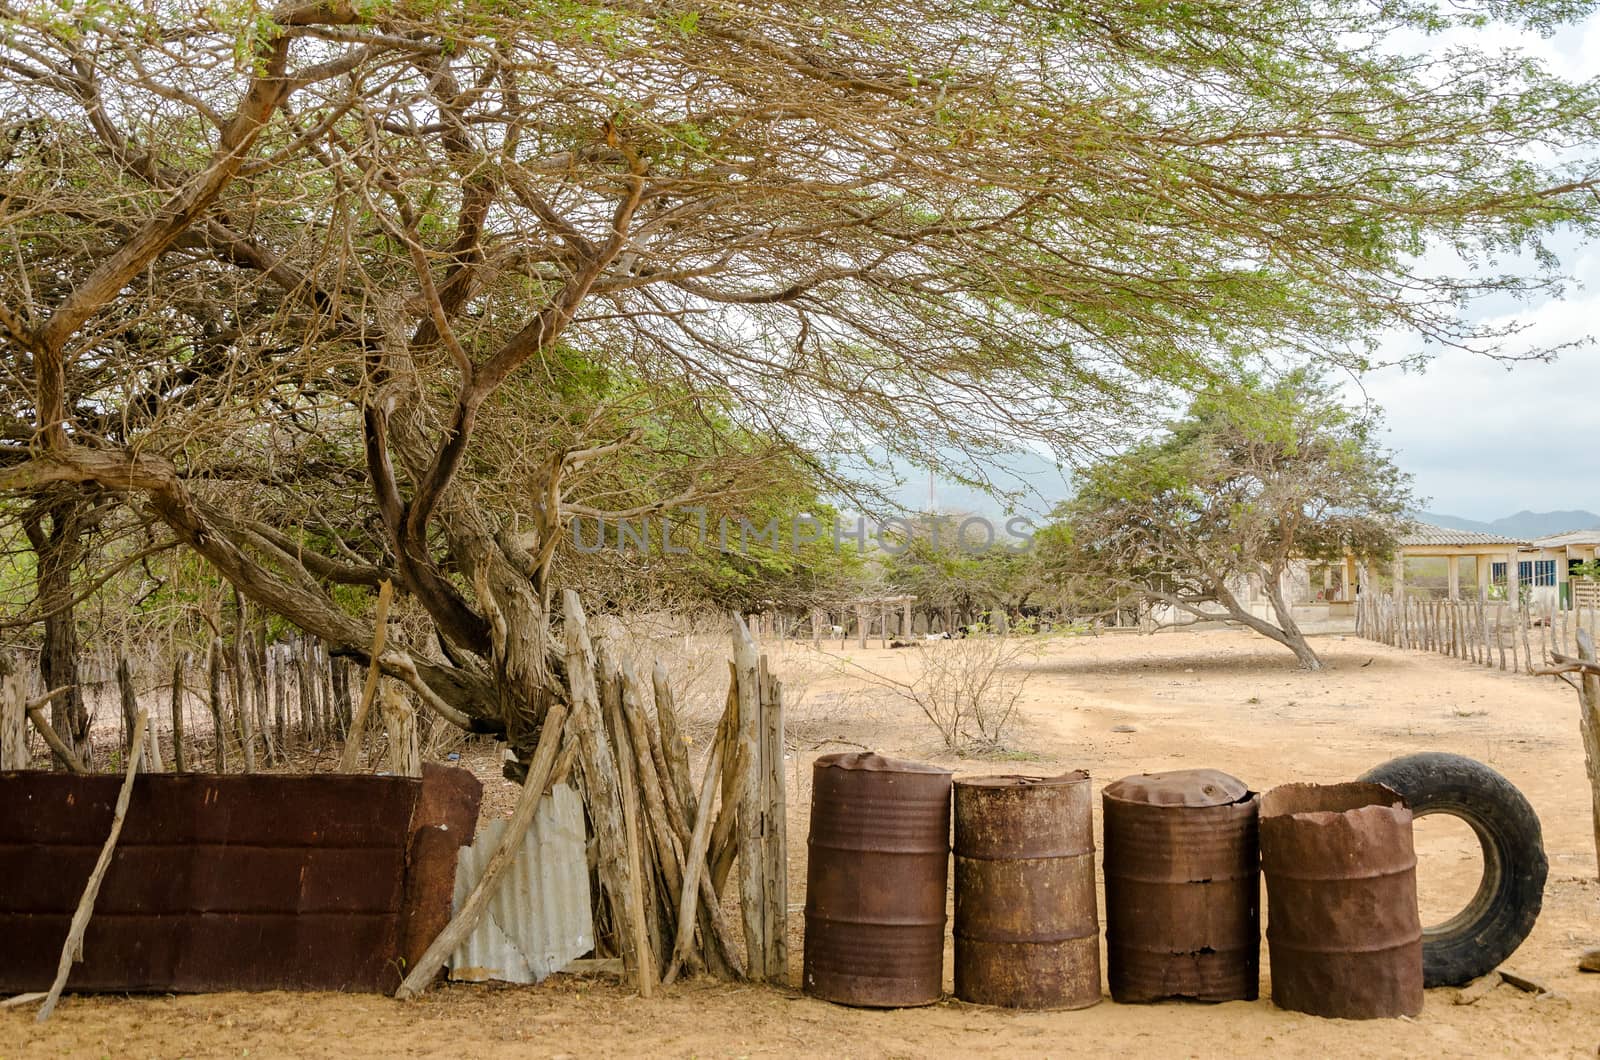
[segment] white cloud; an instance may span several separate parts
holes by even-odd
[[[1566,352],[1554,363],[1524,362],[1509,366],[1486,357],[1463,353],[1441,354],[1422,374],[1383,369],[1364,379],[1365,394],[1386,410],[1387,443],[1396,450],[1399,465],[1414,475],[1417,491],[1434,511],[1488,520],[1523,510],[1600,509],[1600,349],[1591,346]],[[1573,271],[1582,286],[1516,316],[1530,327],[1512,346],[1556,344],[1593,337],[1600,327],[1600,254],[1591,251],[1579,257]],[[1490,323],[1507,323],[1512,317],[1496,317]]]

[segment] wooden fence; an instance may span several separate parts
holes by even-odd
[[[573,774],[579,782],[595,841],[594,925],[597,957],[616,956],[643,997],[684,971],[705,971],[717,977],[785,981],[788,961],[785,743],[782,689],[741,616],[733,615],[728,693],[698,788],[693,782],[674,697],[658,664],[647,684],[602,636],[592,640],[578,596],[569,590],[563,595],[563,638],[568,698],[550,705],[513,816],[485,869],[451,921],[408,973],[396,996],[404,999],[420,993],[481,917],[544,794]],[[745,962],[740,968],[733,927],[723,917],[721,896],[737,862],[740,912]]]
[[[215,639],[199,656],[185,650],[169,660],[137,653],[88,653],[79,661],[79,688],[96,723],[92,728],[88,769],[119,768],[110,761],[103,724],[108,715],[121,723],[120,747],[125,753],[131,739],[133,717],[141,704],[148,704],[150,717],[148,768],[178,771],[247,772],[285,764],[292,754],[309,750],[328,752],[348,736],[352,722],[352,675],[361,672],[350,660],[331,656],[320,640],[306,636],[269,644],[260,634]],[[18,675],[0,694],[6,703],[33,695],[38,675],[19,658],[0,668]],[[26,762],[29,752],[11,753],[6,760]]]
[[[1595,601],[1570,611],[1550,604],[1543,608],[1512,609],[1503,601],[1488,602],[1480,598],[1453,600],[1406,595],[1397,602],[1392,595],[1362,594],[1356,609],[1356,635],[1395,647],[1433,652],[1506,672],[1531,674],[1552,664],[1554,654],[1577,655],[1579,630],[1600,633],[1600,608]]]

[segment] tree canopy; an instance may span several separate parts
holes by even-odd
[[[1561,81],[1525,55],[1409,52],[1394,41],[1488,20],[1545,28],[1587,12],[1587,3],[1464,4],[1288,0],[1182,6],[923,0],[908,3],[402,0],[293,0],[271,8],[230,3],[10,2],[0,7],[0,487],[53,528],[105,494],[204,559],[254,603],[359,656],[372,632],[333,592],[390,578],[433,621],[445,650],[415,666],[442,699],[528,750],[560,663],[548,651],[548,608],[571,513],[664,510],[738,492],[766,467],[803,465],[828,482],[825,454],[871,441],[929,465],[1030,437],[1080,456],[1172,385],[1200,387],[1257,350],[1362,368],[1382,328],[1405,327],[1425,341],[1496,350],[1503,335],[1460,316],[1474,296],[1549,290],[1561,280],[1540,241],[1560,225],[1593,226],[1595,169],[1570,149],[1594,143],[1600,88]],[[1489,262],[1530,251],[1531,268],[1434,275],[1419,262],[1440,246]],[[64,545],[48,563],[54,600],[81,557]]]
[[[1083,472],[1075,497],[1058,508],[1055,531],[1041,536],[1041,565],[1059,583],[1096,597],[1129,593],[1196,617],[1214,617],[1220,612],[1291,649],[1307,669],[1321,666],[1296,622],[1282,581],[1293,560],[1381,559],[1390,555],[1413,501],[1408,480],[1376,442],[1374,418],[1349,409],[1325,380],[1302,369],[1275,380],[1250,379],[1205,391],[1165,433]],[[1271,603],[1277,624],[1255,615],[1242,597],[1247,578],[1258,583]]]

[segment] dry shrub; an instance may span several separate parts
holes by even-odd
[[[855,664],[874,684],[915,705],[935,727],[948,750],[960,755],[991,754],[1004,750],[1004,741],[1031,672],[1022,664],[1038,650],[1029,638],[1011,638],[982,633],[961,639],[923,642],[909,653],[910,677],[903,682]]]

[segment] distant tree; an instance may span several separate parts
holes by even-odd
[[[1019,526],[1011,533],[983,518],[944,513],[920,517],[910,524],[911,533],[892,537],[882,556],[883,575],[890,586],[917,597],[917,608],[932,614],[951,612],[959,624],[974,621],[986,611],[997,607],[1011,610],[1021,606],[1028,596],[1025,528]]]
[[[1076,497],[1057,508],[1058,526],[1042,540],[1040,562],[1056,581],[1102,597],[1127,592],[1196,616],[1214,616],[1219,606],[1228,617],[1291,649],[1304,669],[1320,669],[1321,663],[1294,618],[1281,581],[1292,560],[1338,559],[1348,552],[1363,560],[1391,556],[1406,509],[1414,503],[1408,480],[1375,441],[1375,418],[1347,407],[1327,380],[1302,369],[1271,382],[1253,378],[1208,390],[1162,435],[1090,468],[1081,476]],[[1258,578],[1274,612],[1276,624],[1252,613],[1238,595],[1246,578]]]

